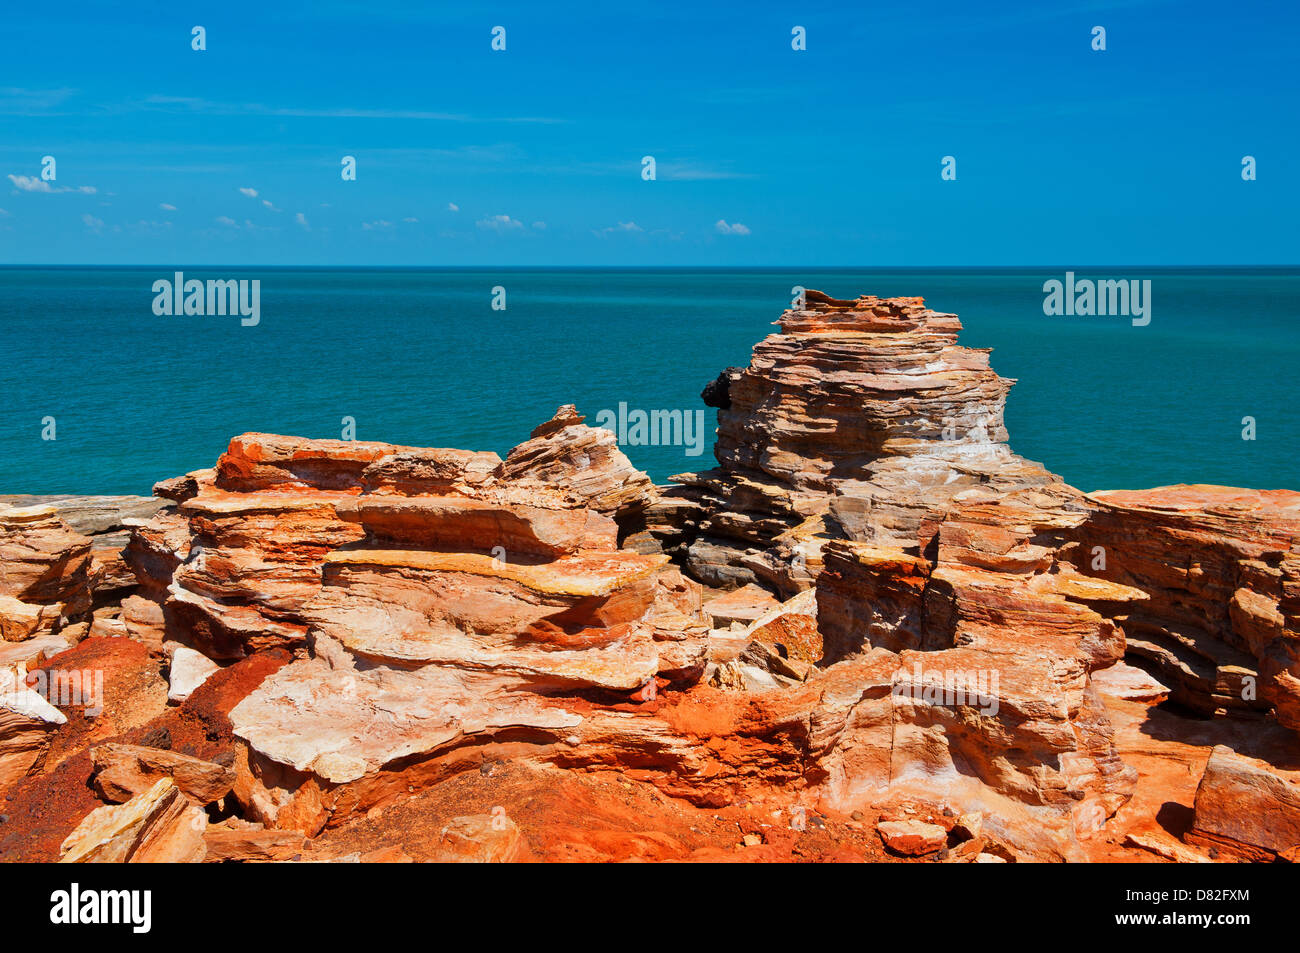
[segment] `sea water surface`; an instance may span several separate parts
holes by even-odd
[[[682,447],[626,446],[624,451],[656,480],[712,465],[713,410],[702,403],[699,390],[727,365],[742,365],[801,284],[839,297],[920,295],[935,309],[960,314],[966,346],[993,348],[993,368],[1016,381],[1005,410],[1012,448],[1086,490],[1198,482],[1300,490],[1300,269],[1074,268],[1080,279],[1152,279],[1152,322],[1136,328],[1128,317],[1050,317],[1043,315],[1044,281],[1064,278],[1065,268],[949,270],[809,269],[267,269],[159,266],[132,268],[0,268],[0,493],[146,494],[157,479],[212,465],[233,434],[256,431],[339,438],[345,417],[354,419],[356,439],[506,452],[564,403],[575,403],[592,424],[604,408],[705,410],[708,438],[699,457]],[[261,323],[245,328],[238,317],[155,316],[152,283],[179,269],[189,278],[261,280]],[[491,309],[495,286],[506,288],[506,311]],[[1245,417],[1255,420],[1255,440],[1242,439]]]

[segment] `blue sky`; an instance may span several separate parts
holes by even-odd
[[[1300,262],[1296,54],[1297,4],[1270,2],[930,3],[624,3],[231,2],[30,4],[12,12],[0,42],[0,263],[527,265],[726,265],[1289,264]],[[57,180],[38,182],[44,155],[57,159]],[[339,177],[344,154],[358,159],[356,182]],[[506,27],[506,51],[490,50],[492,27]],[[1258,180],[1243,182],[1244,155],[1257,157]],[[790,49],[795,24],[807,29],[807,51]],[[657,180],[641,180],[643,155],[656,157]],[[190,49],[195,24],[207,30],[207,50]],[[957,159],[956,181],[939,177],[946,154]],[[1090,49],[1096,25],[1107,30],[1107,51]]]

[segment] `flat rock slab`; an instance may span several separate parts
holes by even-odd
[[[1169,695],[1171,689],[1143,670],[1120,661],[1109,667],[1092,673],[1093,684],[1101,693],[1126,700],[1143,702],[1149,704],[1157,704],[1164,701]]]
[[[1226,746],[1219,745],[1214,748],[1196,793],[1192,834],[1214,843],[1223,843],[1247,855],[1261,859],[1269,855],[1282,854],[1300,845],[1300,785],[1271,771],[1263,764],[1241,756]]]
[[[210,826],[204,834],[206,849],[205,862],[273,862],[289,860],[303,852],[306,842],[305,835],[298,831],[266,829],[235,829]]]
[[[63,633],[46,632],[21,642],[8,642],[0,641],[0,668],[7,668],[18,665],[24,665],[30,669],[45,659],[50,658],[70,648],[73,644],[64,633],[66,628]]]
[[[0,509],[7,506],[18,509],[33,508],[47,511],[51,515],[57,514],[62,521],[75,531],[88,536],[97,536],[122,531],[132,524],[127,521],[149,520],[168,502],[157,497],[129,496],[18,495],[0,495]]]
[[[895,852],[907,856],[919,856],[942,849],[947,843],[947,834],[943,827],[915,820],[884,821],[877,825],[877,829],[886,847]]]
[[[184,701],[213,674],[220,670],[217,665],[201,653],[184,646],[177,646],[171,653],[168,700],[174,703],[179,703]]]
[[[534,693],[510,691],[509,682],[499,676],[427,667],[412,672],[379,668],[363,671],[331,668],[324,660],[296,661],[275,673],[229,713],[234,733],[265,757],[336,784],[353,782],[397,759],[433,752],[475,735],[487,736],[507,728],[532,728],[564,733],[581,723],[582,717],[547,703]]]
[[[766,590],[754,584],[749,584],[710,600],[704,604],[704,610],[712,617],[714,628],[725,628],[733,622],[752,623],[769,611],[779,608],[780,602]]]
[[[182,792],[201,804],[213,803],[229,793],[235,781],[235,774],[232,768],[172,751],[128,744],[108,743],[91,749],[90,756],[96,772],[93,781],[96,791],[108,801],[122,803],[148,790],[163,777],[169,777]]]
[[[165,777],[148,789],[120,805],[98,808],[85,817],[62,844],[60,863],[117,863],[134,862],[157,863],[195,862],[203,860],[205,852],[203,833],[207,825],[206,815],[202,808],[189,801],[170,779]]]
[[[326,565],[390,568],[408,568],[431,572],[461,573],[513,582],[539,594],[584,598],[604,596],[656,572],[671,560],[667,555],[644,555],[626,552],[573,553],[544,563],[514,563],[478,553],[444,552],[392,549],[335,550],[326,556]]]

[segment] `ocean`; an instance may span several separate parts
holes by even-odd
[[[564,403],[575,403],[592,424],[600,410],[704,410],[707,436],[701,456],[687,446],[626,446],[628,457],[660,483],[677,473],[711,467],[714,411],[703,404],[699,391],[726,366],[743,365],[801,284],[839,297],[919,295],[933,308],[961,315],[965,346],[993,348],[993,368],[1016,381],[1005,412],[1012,448],[1086,491],[1197,482],[1300,490],[1300,268],[1071,268],[1080,279],[1151,279],[1151,322],[1139,328],[1126,316],[1045,316],[1043,282],[1065,279],[1066,269],[381,269],[160,266],[124,268],[0,268],[0,493],[147,494],[156,480],[213,464],[232,436],[249,430],[338,439],[350,419],[356,439],[506,452]],[[238,316],[155,316],[153,283],[177,271],[189,278],[260,280],[260,321],[246,328]],[[505,310],[492,309],[497,287],[505,289]],[[1242,439],[1246,417],[1254,418],[1254,440]]]

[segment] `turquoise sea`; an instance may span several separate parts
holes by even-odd
[[[506,451],[563,403],[576,403],[592,422],[601,409],[705,409],[710,436],[715,415],[699,398],[701,388],[727,365],[743,364],[800,284],[846,298],[860,293],[924,296],[931,307],[960,314],[967,346],[992,347],[995,370],[1016,380],[1006,412],[1012,447],[1086,490],[1198,482],[1300,490],[1300,269],[1071,268],[1079,278],[1152,280],[1152,322],[1136,328],[1127,317],[1046,317],[1043,282],[1063,278],[1067,268],[895,270],[783,268],[757,269],[266,269],[160,266],[131,268],[0,268],[0,493],[146,493],[157,479],[212,464],[232,435],[251,430],[339,438],[345,416],[355,419],[356,439]],[[238,317],[155,316],[152,283],[179,269],[189,278],[261,280],[261,323],[243,328]],[[625,447],[632,460],[662,483],[674,473],[713,465],[711,435],[702,456],[687,456],[683,447]],[[491,309],[493,287],[506,288],[506,311]],[[1256,440],[1241,439],[1246,416],[1255,419]],[[42,439],[45,418],[54,418],[54,440]]]

